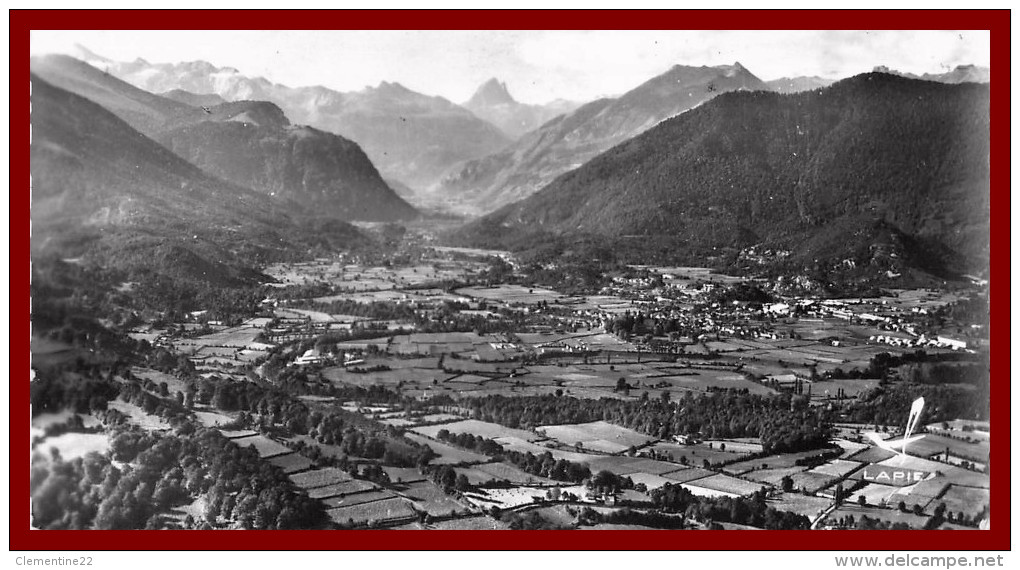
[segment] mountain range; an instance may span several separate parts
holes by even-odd
[[[263,263],[300,254],[307,255],[315,248],[349,248],[370,241],[348,224],[330,219],[316,219],[297,203],[274,200],[263,194],[214,178],[156,142],[93,101],[54,86],[32,74],[32,141],[31,148],[33,259],[83,258],[106,271],[122,271],[133,279],[144,273],[171,276],[176,279],[231,285],[260,279],[252,269]]]
[[[417,212],[388,187],[364,152],[354,143],[339,136],[309,127],[292,125],[282,110],[273,103],[256,101],[220,102],[209,96],[196,96],[180,90],[169,92],[173,98],[162,97],[142,90],[69,56],[53,55],[31,59],[33,73],[53,84],[96,102],[141,132],[208,173],[230,182],[281,198],[293,200],[322,214],[346,220],[383,221],[407,220],[417,216]],[[183,101],[212,104],[194,106]]]
[[[769,90],[768,86],[737,62],[733,65],[709,67],[676,66],[616,98],[597,100],[583,105],[574,111],[551,120],[538,129],[527,134],[509,147],[480,159],[469,161],[446,177],[434,194],[450,201],[452,206],[470,213],[486,212],[531,195],[560,175],[583,164],[600,153],[651,128],[666,119],[689,110],[722,93],[738,90]]]
[[[989,241],[989,86],[970,83],[951,85],[873,73],[842,80],[827,88],[788,95],[760,91],[727,93],[665,122],[562,175],[539,192],[466,226],[457,236],[462,242],[487,247],[535,248],[593,238],[609,242],[614,252],[636,250],[635,258],[664,252],[675,261],[740,263],[749,251],[768,252],[796,267],[863,267],[895,272],[916,267],[940,276],[987,266]]]
[[[358,143],[385,178],[395,180],[417,190],[432,186],[452,165],[494,152],[510,143],[511,139],[497,127],[477,117],[468,110],[443,98],[421,94],[394,82],[386,82],[354,92],[340,92],[320,86],[292,87],[271,82],[263,77],[250,77],[233,68],[216,66],[204,61],[176,63],[150,63],[141,58],[131,62],[117,62],[95,54],[79,45],[76,56],[106,72],[148,92],[159,93],[178,89],[200,95],[216,94],[226,101],[256,100],[272,102],[280,107],[291,120],[343,136]]]
[[[920,75],[894,70],[884,66],[877,66],[874,71],[882,73],[887,73],[909,78],[950,84],[969,83],[990,83],[990,68],[973,65],[959,65],[951,70],[941,73],[935,74],[927,73]]]

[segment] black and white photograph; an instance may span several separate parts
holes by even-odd
[[[991,32],[982,30],[31,30],[31,527],[45,530],[988,530],[992,522],[990,472]]]

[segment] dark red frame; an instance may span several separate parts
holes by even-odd
[[[521,531],[515,534],[490,531],[450,531],[435,533],[380,531],[255,531],[245,532],[189,531],[185,534],[136,531],[58,531],[32,532],[29,528],[29,468],[22,451],[30,423],[29,407],[22,404],[29,396],[23,374],[29,375],[30,337],[21,333],[12,334],[10,388],[10,550],[458,550],[865,550],[1010,550],[1009,310],[1010,122],[1010,10],[893,10],[671,11],[667,10],[577,11],[559,10],[537,11],[474,10],[466,11],[251,11],[143,11],[11,10],[10,20],[11,125],[10,129],[11,321],[30,318],[29,92],[28,88],[30,29],[323,29],[573,29],[715,29],[722,23],[729,29],[966,29],[991,31],[991,64],[997,75],[990,94],[995,121],[992,128],[991,241],[991,280],[996,289],[996,307],[989,327],[997,333],[994,369],[1006,377],[993,382],[992,415],[995,437],[991,450],[998,468],[991,474],[992,530],[979,532],[886,531],[846,536],[847,532],[773,531],[744,532],[736,542],[731,531],[687,534],[670,531],[605,531],[601,534],[565,531]]]

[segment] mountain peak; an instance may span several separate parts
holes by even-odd
[[[475,105],[483,105],[487,106],[503,104],[514,104],[516,102],[510,94],[506,84],[495,77],[493,77],[482,84],[476,91],[467,104],[468,106]]]

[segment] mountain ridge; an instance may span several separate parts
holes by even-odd
[[[579,166],[605,150],[652,127],[666,119],[695,107],[723,92],[742,89],[768,90],[768,86],[738,63],[732,65],[699,67],[676,65],[616,98],[597,100],[584,105],[563,117],[553,119],[507,148],[488,156],[465,163],[448,174],[434,192],[438,197],[450,199],[463,210],[472,213],[492,211],[499,207],[532,194],[561,174]]]
[[[789,252],[788,262],[805,266],[819,263],[873,266],[894,272],[918,266],[933,274],[950,274],[988,262],[988,88],[979,84],[945,85],[874,73],[843,80],[825,89],[790,95],[761,92],[730,92],[660,125],[605,152],[578,169],[563,174],[539,192],[466,226],[455,237],[463,243],[486,247],[527,247],[556,240],[598,236],[617,248],[630,239],[652,243],[664,237],[678,262],[708,262],[728,256],[731,263],[750,247]]]

